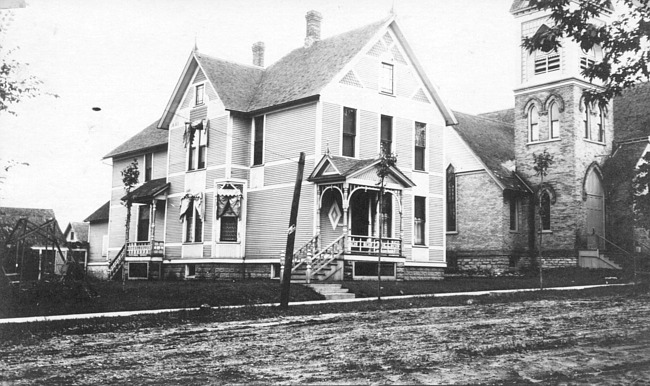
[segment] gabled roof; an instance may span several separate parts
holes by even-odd
[[[159,178],[146,182],[134,190],[130,193],[132,198],[133,202],[143,202],[147,201],[164,192],[169,188],[171,184],[166,182],[166,178]],[[121,198],[121,200],[126,200],[126,195]]]
[[[108,201],[104,204],[84,220],[86,222],[91,222],[89,223],[98,222],[107,222],[109,219],[110,201]]]
[[[374,169],[380,162],[380,158],[370,159],[356,159],[345,157],[325,154],[317,164],[307,180],[311,182],[319,183],[330,182],[340,182],[360,176],[370,169]],[[390,175],[396,179],[401,185],[407,188],[415,185],[398,167],[390,167]]]
[[[619,142],[650,137],[650,114],[648,113],[650,105],[650,82],[646,82],[624,91],[622,95],[614,98],[613,104],[614,122],[614,141]]]
[[[5,240],[14,229],[19,219],[25,218],[32,223],[38,226],[46,222],[51,219],[55,219],[55,215],[53,209],[29,208],[0,207],[0,238],[3,243]],[[31,246],[42,246],[45,244],[43,238],[35,234],[26,239]],[[55,236],[60,245],[63,246],[64,242],[63,234],[56,220],[54,230]]]
[[[259,67],[239,64],[209,56],[195,51],[191,53],[185,67],[162,117],[158,123],[158,128],[167,129],[175,110],[180,104],[184,94],[197,68],[202,70],[214,88],[226,109],[251,114],[256,114],[293,103],[317,99],[322,91],[370,42],[382,30],[391,25],[407,51],[433,99],[448,123],[455,122],[453,115],[441,100],[437,90],[427,78],[404,38],[392,15],[384,19],[354,30],[314,42],[311,46],[297,48],[272,65],[265,69]]]
[[[454,112],[459,123],[453,127],[463,140],[485,165],[488,171],[496,180],[499,185],[504,189],[520,191],[530,191],[527,187],[515,174],[513,170],[515,158],[514,149],[514,125],[504,121],[466,114],[458,112]],[[508,115],[500,113],[501,116]],[[491,112],[485,115],[490,116]]]
[[[89,224],[84,222],[70,222],[67,226],[64,232],[64,237],[67,239],[70,231],[73,231],[75,234],[75,239],[80,242],[88,242],[88,238]]]
[[[159,147],[166,146],[168,142],[168,132],[157,129],[158,121],[155,121],[144,129],[123,143],[103,157],[104,159],[108,158],[123,157],[136,154],[141,153],[145,150],[152,149]]]

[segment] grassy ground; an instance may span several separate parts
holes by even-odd
[[[249,280],[245,281],[127,281],[124,287],[120,281],[90,281],[90,288],[84,287],[82,282],[63,283],[58,281],[25,283],[19,288],[6,288],[0,295],[0,318],[15,317],[160,309],[198,307],[205,304],[215,307],[233,305],[249,305],[279,302],[280,282],[269,280]],[[451,276],[439,281],[427,281],[381,282],[382,296],[526,288],[539,288],[539,277],[532,273],[528,275],[485,277]],[[579,269],[545,270],[544,277],[545,287],[614,283],[621,281],[614,279],[618,271]],[[341,283],[358,297],[377,297],[377,281],[347,281]],[[302,285],[291,285],[291,302],[324,299],[321,295]]]
[[[382,281],[381,286],[381,296],[392,296],[418,294],[459,292],[510,289],[539,288],[540,282],[537,272],[531,272],[526,274],[495,276],[447,276],[444,280],[432,281],[416,281],[400,282]],[[621,271],[602,269],[563,268],[559,269],[546,270],[542,273],[544,288],[614,283],[619,283],[630,279],[626,277],[621,277]],[[357,297],[377,297],[377,281],[351,281],[342,283],[344,287],[355,293]]]

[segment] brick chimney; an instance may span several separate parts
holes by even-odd
[[[320,36],[321,24],[322,16],[320,12],[313,10],[306,13],[306,27],[305,48],[309,47],[315,42],[320,41]]]
[[[264,60],[265,46],[264,42],[258,41],[260,42],[257,42],[252,45],[253,59],[253,65],[261,67],[264,67]]]

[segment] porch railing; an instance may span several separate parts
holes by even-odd
[[[126,251],[126,255],[130,257],[164,257],[164,241],[139,241],[137,242],[131,242],[127,243]]]
[[[347,237],[347,243],[350,253],[370,255],[379,255],[379,237],[351,235]],[[381,255],[400,256],[401,252],[401,240],[396,238],[385,238],[387,237],[381,239]]]

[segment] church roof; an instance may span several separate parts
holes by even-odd
[[[493,116],[501,116],[508,117],[508,113],[493,114],[489,113],[477,116],[453,111],[459,123],[453,127],[465,142],[480,159],[491,173],[505,189],[520,191],[529,191],[524,183],[515,175],[514,168],[515,157],[514,150],[514,125],[506,120],[487,118]]]
[[[512,4],[510,9],[510,13],[515,14],[526,11],[533,8],[533,7],[530,0],[514,0]],[[611,12],[615,11],[615,10],[611,1],[608,1],[606,5],[606,9]]]
[[[147,149],[152,149],[161,146],[166,146],[168,142],[168,132],[163,130],[158,130],[157,127],[158,121],[155,121],[144,129],[126,141],[104,156],[103,159],[108,158],[123,157],[141,152]]]

